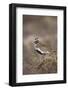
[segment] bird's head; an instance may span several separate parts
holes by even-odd
[[[35,37],[34,43],[37,44],[39,43],[39,38],[37,37]]]
[[[35,40],[39,40],[38,35],[37,37],[36,35]]]

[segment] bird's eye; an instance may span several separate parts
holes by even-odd
[[[39,43],[39,41],[35,41],[35,44]]]

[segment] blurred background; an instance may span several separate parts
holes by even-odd
[[[24,47],[23,54],[23,70],[22,70],[24,75],[33,74],[44,74],[57,73],[57,16],[43,16],[27,15],[23,15],[23,38],[24,36],[23,45],[23,49]],[[39,54],[35,52],[33,44],[35,37],[38,37],[40,42],[40,47],[42,47],[45,51],[45,49],[49,51],[50,53],[50,54],[46,56],[43,59],[41,55],[37,55]]]

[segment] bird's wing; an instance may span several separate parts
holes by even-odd
[[[43,51],[39,48],[35,48],[35,50],[36,50],[43,54],[49,54],[51,52],[47,51]]]
[[[39,48],[34,49],[36,50],[42,53],[42,54],[46,52],[44,52]]]

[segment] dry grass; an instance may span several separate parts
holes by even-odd
[[[32,51],[31,56],[29,60],[27,65],[26,66],[27,72],[24,68],[24,74],[27,74],[25,75],[30,74],[44,74],[53,73],[57,73],[57,55],[55,51],[50,52],[50,54],[45,56],[38,55],[38,53],[34,51]],[[30,60],[30,64],[29,62]]]

